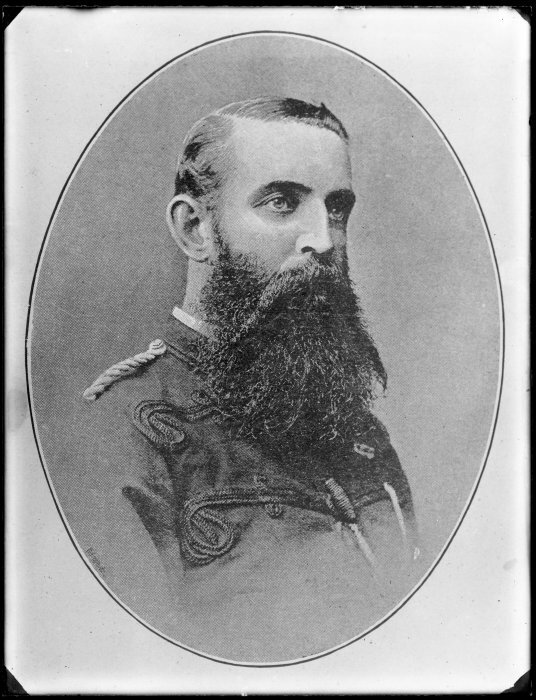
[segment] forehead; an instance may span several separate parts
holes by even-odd
[[[351,171],[348,149],[344,141],[335,133],[327,129],[294,122],[267,122],[245,119],[235,119],[234,127],[229,143],[231,154],[230,168],[226,182],[248,184],[253,188],[264,183],[281,180],[297,182],[313,189],[320,189],[328,191],[351,187]]]

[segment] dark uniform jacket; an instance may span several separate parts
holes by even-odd
[[[375,418],[366,433],[356,436],[353,454],[342,464],[312,464],[310,473],[293,473],[287,465],[270,460],[257,447],[233,439],[195,399],[201,385],[195,370],[195,332],[173,318],[163,338],[167,351],[153,361],[112,383],[94,403],[84,402],[82,433],[70,480],[79,486],[70,489],[65,506],[67,519],[92,566],[119,600],[151,627],[200,652],[235,661],[256,662],[289,661],[325,651],[354,638],[389,612],[416,583],[418,552],[410,488],[384,426]]]

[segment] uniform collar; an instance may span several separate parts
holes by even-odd
[[[200,331],[193,327],[194,324],[187,323],[188,319],[197,320],[177,307],[175,307],[169,317],[163,332],[165,342],[170,352],[184,360],[191,366],[196,364],[197,357],[199,349],[199,341],[203,336]],[[177,310],[182,313],[176,313]]]
[[[182,324],[187,326],[195,331],[204,335],[209,335],[208,330],[208,326],[205,322],[198,319],[188,313],[178,306],[175,306],[172,311],[172,316]]]

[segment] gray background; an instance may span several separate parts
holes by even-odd
[[[210,46],[175,63],[150,81],[119,110],[93,144],[67,190],[49,235],[36,284],[31,337],[31,378],[36,422],[44,456],[61,504],[65,455],[75,437],[61,430],[87,385],[109,364],[146,348],[184,289],[185,264],[168,235],[163,213],[171,195],[176,158],[183,136],[193,121],[225,103],[261,94],[286,94],[315,102],[323,101],[340,117],[351,135],[354,181],[358,202],[349,223],[349,251],[353,273],[372,331],[389,373],[389,395],[378,403],[378,412],[386,423],[411,484],[420,525],[430,556],[435,556],[446,541],[462,511],[481,466],[492,421],[499,366],[499,306],[489,244],[474,201],[458,165],[428,118],[396,85],[358,58],[330,46],[294,37],[246,37]]]

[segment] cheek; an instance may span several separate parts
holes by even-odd
[[[267,223],[250,212],[224,212],[220,221],[220,229],[228,246],[232,252],[256,255],[266,266],[276,267],[294,251],[297,237],[297,233],[290,227],[286,228]]]
[[[347,233],[346,226],[337,226],[332,229],[331,234],[332,239],[334,248],[340,250],[346,249],[347,241]]]

